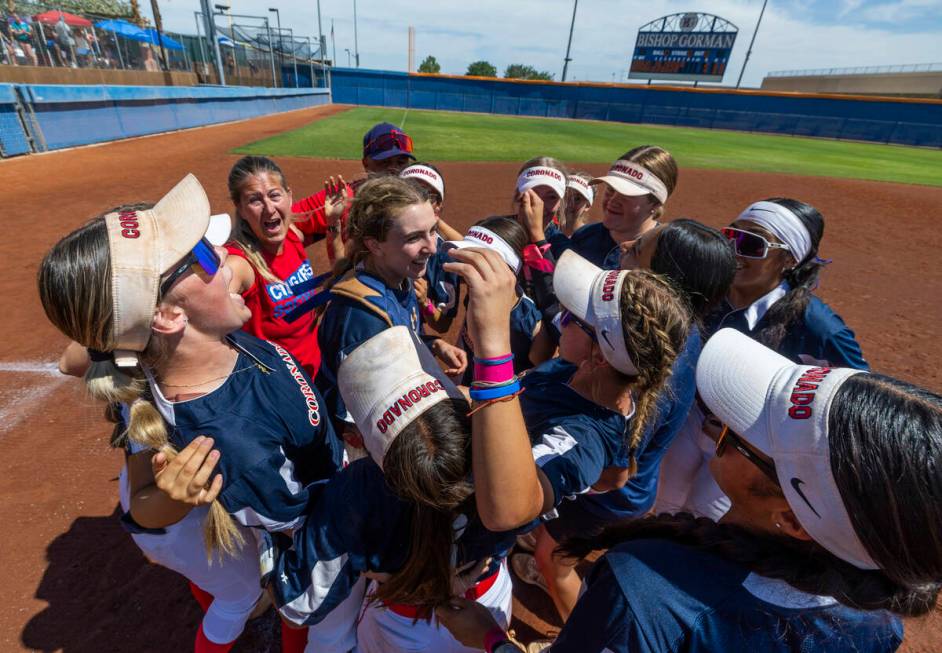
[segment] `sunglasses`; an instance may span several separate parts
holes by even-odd
[[[578,318],[571,312],[567,309],[563,309],[560,314],[560,326],[565,327],[570,324],[574,324],[590,337],[592,340],[597,342],[597,337],[594,328]]]
[[[733,244],[736,255],[744,258],[755,259],[765,259],[768,255],[770,249],[778,249],[790,251],[789,246],[782,244],[769,242],[766,238],[751,232],[731,227],[721,229],[722,234]]]
[[[184,258],[178,266],[172,270],[161,284],[159,290],[159,294],[162,298],[180,278],[196,264],[210,277],[214,276],[219,270],[222,264],[220,256],[212,245],[204,236]]]
[[[387,151],[397,149],[407,153],[412,153],[413,149],[413,140],[407,135],[400,132],[392,132],[383,134],[368,142],[364,147],[364,154],[368,155]]]
[[[721,432],[716,441],[715,450],[716,457],[722,457],[726,450],[727,446],[731,446],[750,462],[754,465],[765,475],[777,485],[781,484],[779,482],[774,464],[767,461],[749,448],[741,437],[724,424]]]

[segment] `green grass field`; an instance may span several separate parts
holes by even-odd
[[[388,121],[401,126],[415,139],[417,156],[430,161],[524,161],[535,155],[550,155],[570,163],[608,163],[637,144],[657,144],[671,151],[681,167],[715,168],[849,178],[942,186],[942,150],[714,130],[589,121],[360,107],[309,124],[304,127],[238,148],[237,153],[345,159],[361,159],[362,135],[376,122]]]

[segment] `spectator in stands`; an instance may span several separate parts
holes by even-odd
[[[60,14],[59,21],[55,24],[54,33],[55,44],[59,54],[60,59],[65,66],[70,66],[75,67],[76,65],[72,57],[72,49],[75,43],[72,34],[71,29],[65,21],[63,16]]]
[[[15,13],[10,15],[7,21],[9,28],[11,38],[15,41],[14,46],[14,56],[17,56],[16,49],[21,50],[27,59],[35,66],[39,65],[37,56],[32,43],[33,33],[31,24],[24,20]]]

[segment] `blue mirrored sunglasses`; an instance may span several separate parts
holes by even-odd
[[[221,258],[211,243],[204,236],[194,247],[189,254],[182,259],[181,263],[169,273],[165,280],[161,283],[159,291],[160,296],[164,296],[170,289],[192,266],[197,265],[210,277],[214,276],[219,270],[221,266]]]
[[[560,326],[564,327],[570,324],[574,324],[590,337],[592,340],[597,342],[597,337],[595,331],[595,329],[575,316],[572,312],[567,309],[563,309],[560,315]]]

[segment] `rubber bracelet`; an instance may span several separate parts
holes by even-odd
[[[423,312],[428,316],[433,317],[435,314],[436,309],[432,301],[428,299],[423,308]]]
[[[484,648],[487,653],[493,653],[494,648],[500,644],[509,641],[507,633],[499,626],[495,625],[484,635]]]
[[[488,365],[475,362],[473,375],[474,381],[481,381],[491,383],[500,383],[511,379],[514,375],[514,367],[512,359],[503,363],[492,365]]]
[[[471,388],[469,392],[471,399],[477,401],[485,401],[495,399],[513,394],[520,390],[520,381],[516,379],[513,383],[495,388],[481,389]]]
[[[515,356],[511,353],[502,356],[490,358],[482,358],[474,357],[474,363],[487,366],[500,365],[507,362],[513,361]]]

